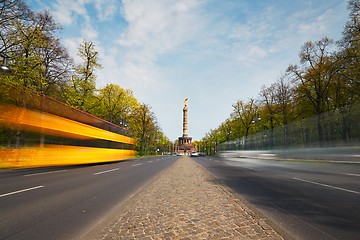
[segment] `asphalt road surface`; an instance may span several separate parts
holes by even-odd
[[[194,159],[200,164],[215,175],[221,182],[227,185],[288,233],[296,239],[313,239],[317,240],[330,239],[360,239],[360,164],[336,164],[313,162],[313,163],[270,160],[235,158],[200,157]]]
[[[55,168],[26,169],[22,170],[0,170],[0,239],[76,239],[83,235],[121,204],[146,185],[147,182],[175,161],[178,157],[172,156],[165,156],[130,160],[108,164]]]

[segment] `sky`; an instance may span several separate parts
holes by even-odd
[[[182,117],[183,99],[188,98],[189,135],[195,140],[199,140],[226,120],[232,111],[232,105],[238,100],[246,101],[251,98],[257,99],[262,86],[268,86],[277,80],[286,70],[289,65],[299,63],[299,53],[302,45],[308,41],[317,41],[326,36],[335,40],[339,40],[348,17],[347,0],[157,0],[26,0],[32,10],[39,11],[47,9],[63,28],[57,34],[75,61],[79,64],[78,48],[84,39],[94,42],[103,68],[96,72],[98,89],[110,83],[118,84],[125,89],[131,89],[139,102],[147,104],[151,107],[164,134],[172,141],[182,135]]]

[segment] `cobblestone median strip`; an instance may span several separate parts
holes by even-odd
[[[144,190],[134,197],[132,204],[127,205],[120,215],[100,231],[97,236],[91,236],[96,239],[249,239],[253,240],[284,239],[265,222],[267,220],[258,216],[225,188],[214,181],[212,176],[189,157],[185,156],[179,159]]]

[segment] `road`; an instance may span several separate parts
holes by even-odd
[[[174,156],[164,156],[129,160],[108,164],[67,167],[14,170],[0,170],[0,239],[77,239],[88,231],[143,187],[151,179],[173,163],[178,158]]]
[[[253,159],[245,158],[232,158],[200,157],[194,159],[218,178],[223,183],[227,185],[271,220],[296,239],[314,239],[318,240],[329,239],[360,239],[360,164],[347,164],[313,163],[302,162]]]

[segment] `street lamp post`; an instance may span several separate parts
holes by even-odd
[[[258,134],[258,122],[262,121],[261,120],[260,114],[257,114],[257,115],[256,119],[255,117],[253,118],[252,123],[255,124],[255,128],[256,132],[255,136],[256,146],[256,150],[259,150]]]
[[[230,150],[231,146],[230,140],[230,136],[232,132],[233,131],[229,130],[227,132],[227,140],[226,138],[227,142],[227,150]]]
[[[1,68],[0,66],[1,72],[6,73],[10,72],[10,67],[8,65],[8,61],[10,58],[10,57],[4,54],[2,54],[0,55],[1,61]]]

